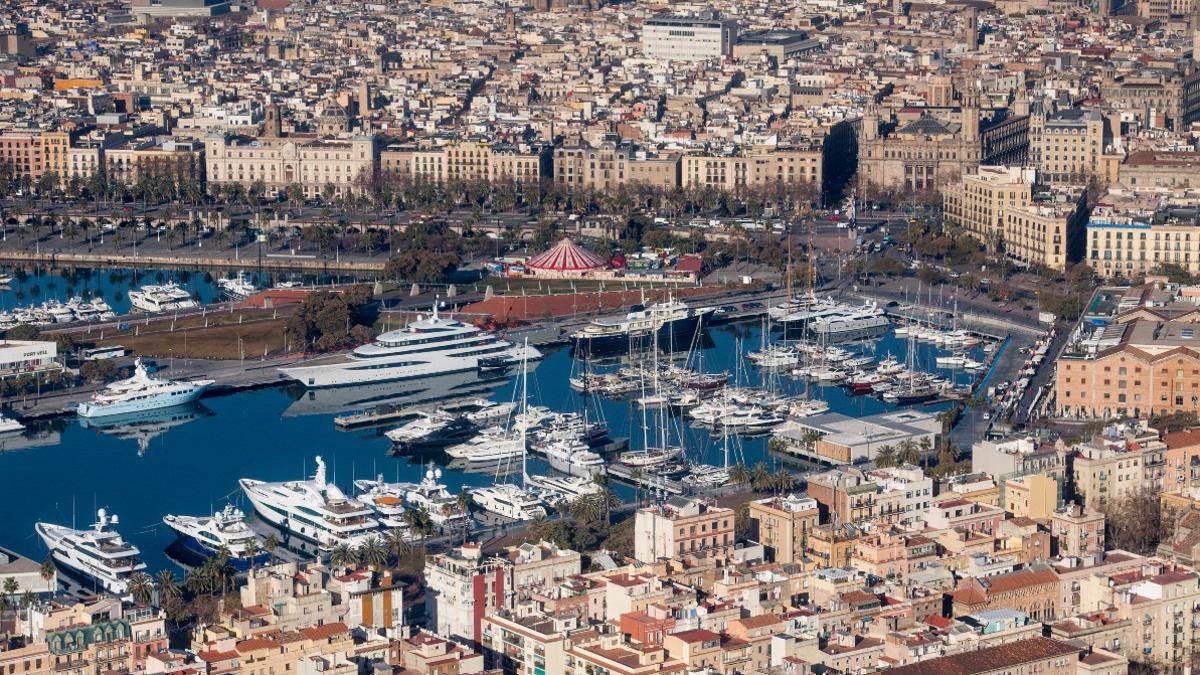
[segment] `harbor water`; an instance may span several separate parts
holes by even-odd
[[[207,398],[195,407],[100,426],[71,419],[34,424],[23,436],[3,440],[0,452],[0,544],[40,561],[47,553],[32,529],[37,521],[89,527],[99,506],[121,517],[120,532],[140,549],[151,571],[174,565],[163,552],[175,536],[161,521],[164,514],[205,515],[232,501],[248,513],[252,508],[239,491],[237,480],[244,477],[273,481],[299,479],[313,474],[315,454],[323,456],[336,483],[350,494],[353,479],[382,474],[387,480],[418,481],[424,470],[421,458],[389,456],[390,442],[381,434],[391,427],[338,430],[333,418],[387,399],[388,388],[420,389],[420,382],[305,392],[301,389],[280,387]],[[548,350],[546,358],[528,373],[530,404],[604,417],[614,437],[631,437],[631,447],[640,448],[647,437],[652,444],[665,427],[673,443],[682,438],[689,460],[721,465],[728,450],[731,462],[766,463],[775,469],[784,459],[767,450],[767,437],[736,437],[727,442],[677,416],[662,422],[656,414],[645,414],[630,401],[606,400],[573,392],[567,377],[582,367],[567,347]],[[790,377],[767,377],[746,363],[743,353],[761,346],[761,326],[747,321],[709,328],[702,348],[690,358],[708,372],[726,371],[741,386],[772,386],[786,394],[801,392],[804,384]],[[811,395],[827,399],[832,411],[854,416],[872,415],[893,408],[873,397],[850,395],[838,387],[817,387]],[[519,395],[519,378],[513,375],[478,386],[450,385],[449,391],[507,401]],[[884,359],[889,353],[903,360],[908,352],[907,341],[891,334],[854,348]],[[451,490],[491,484],[497,476],[444,468],[443,480]],[[921,343],[914,350],[917,368],[933,372],[936,347]],[[530,471],[545,471],[544,462],[530,456]],[[797,473],[809,468],[789,458],[787,466]],[[100,288],[106,289],[107,271],[100,271]],[[628,499],[633,491],[622,486],[620,493]],[[957,382],[966,382],[970,377],[958,372]],[[921,408],[935,412],[937,404]]]

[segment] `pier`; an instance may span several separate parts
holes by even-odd
[[[686,486],[681,482],[666,478],[650,473],[643,472],[635,475],[635,469],[615,461],[607,467],[608,475],[628,484],[648,490],[655,491],[661,491],[676,495],[681,495],[688,491]]]

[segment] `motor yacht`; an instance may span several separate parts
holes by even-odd
[[[153,313],[193,309],[199,306],[187,291],[183,289],[172,281],[162,285],[148,285],[128,292],[128,297],[133,308],[144,312]]]
[[[621,354],[631,350],[642,351],[656,344],[659,348],[669,351],[687,351],[714,308],[693,308],[678,300],[670,300],[665,302],[633,305],[627,313],[621,316],[598,318],[571,336],[578,352],[588,356],[599,356]]]
[[[393,508],[400,507],[395,513],[402,513],[404,509],[421,509],[427,513],[434,525],[444,530],[460,527],[467,520],[468,514],[459,501],[458,497],[449,492],[446,486],[440,482],[443,473],[430,464],[419,483],[400,482],[396,483],[386,483],[382,475],[374,479],[362,479],[355,481],[354,486],[360,499],[371,503],[373,495],[381,495],[399,499],[400,504],[392,504]]]
[[[420,414],[417,418],[397,428],[385,432],[385,436],[395,444],[406,449],[443,447],[466,439],[478,430],[477,426],[463,417],[443,410],[438,410]]]
[[[470,492],[472,502],[483,510],[512,520],[523,521],[547,515],[541,500],[533,493],[515,485],[509,484],[499,484],[475,489]]]
[[[97,512],[97,522],[89,530],[79,530],[49,523],[39,522],[35,524],[35,531],[48,548],[55,562],[96,583],[107,591],[120,595],[126,594],[131,576],[146,569],[146,564],[141,560],[138,548],[127,542],[113,528],[120,523],[116,515],[109,515],[104,508]]]
[[[311,480],[268,482],[245,478],[239,480],[239,484],[260,517],[281,530],[328,548],[341,544],[355,546],[380,533],[380,524],[370,506],[348,497],[335,485],[326,481],[326,465],[319,455],[316,459],[316,472]]]
[[[258,536],[245,522],[245,514],[232,505],[226,505],[222,510],[210,516],[165,515],[162,521],[178,535],[178,539],[186,550],[203,558],[219,555],[223,551],[227,552],[233,565],[242,571],[253,565],[264,563],[270,559],[270,553],[265,551]]]
[[[221,291],[223,296],[232,300],[241,300],[249,297],[259,291],[243,272],[238,272],[237,276],[232,278],[224,278],[218,279],[216,283]]]
[[[157,379],[150,376],[140,357],[135,361],[133,374],[130,378],[109,384],[105,389],[97,392],[89,400],[78,403],[77,412],[81,417],[90,418],[130,413],[177,406],[195,401],[215,380],[178,381]]]
[[[501,427],[491,427],[481,431],[469,440],[447,447],[445,453],[452,458],[464,460],[474,463],[491,463],[518,458],[524,450],[525,442],[519,434],[511,432]]]
[[[371,343],[358,347],[345,357],[337,357],[331,362],[283,368],[281,373],[311,388],[331,387],[423,378],[457,372],[478,371],[479,360],[483,358],[504,357],[513,363],[541,359],[543,354],[535,348],[511,343],[476,326],[452,319],[442,318],[436,306],[430,317],[420,319],[404,328],[382,333]]]

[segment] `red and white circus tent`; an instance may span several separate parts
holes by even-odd
[[[530,259],[526,264],[527,269],[531,272],[540,276],[556,275],[573,276],[608,268],[608,262],[603,258],[575,244],[568,238],[564,238],[550,249]]]

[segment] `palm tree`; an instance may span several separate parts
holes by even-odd
[[[770,489],[772,481],[771,473],[767,465],[763,462],[760,462],[755,465],[750,478],[750,483],[753,489],[757,491],[766,490]]]
[[[167,569],[162,569],[155,576],[160,597],[160,601],[165,603],[181,599],[182,595],[181,590],[171,570]]]
[[[906,439],[900,445],[897,455],[897,461],[901,464],[916,464],[920,462],[920,452],[915,442],[911,439]]]
[[[780,468],[773,474],[772,479],[773,484],[776,491],[781,494],[790,491],[794,486],[796,481],[794,476],[791,472],[784,468]]]
[[[932,440],[927,436],[920,439],[917,444],[921,457],[921,462],[922,466],[927,466],[929,457],[932,450]]]
[[[42,562],[39,574],[48,586],[56,577],[57,572],[52,555],[48,555]]]
[[[896,466],[897,462],[897,455],[896,448],[889,444],[880,449],[877,454],[875,460],[876,466],[883,468]]]
[[[385,536],[385,545],[397,562],[412,551],[412,545],[404,536],[403,530],[399,529],[390,529]]]
[[[416,533],[423,539],[436,531],[428,510],[423,508],[419,508],[406,510],[403,515],[404,520],[409,529]]]
[[[263,546],[265,550],[273,556],[274,551],[282,544],[273,532],[264,539]]]
[[[132,575],[128,582],[128,590],[136,602],[144,605],[149,604],[154,594],[154,587],[153,580],[150,575],[143,571],[139,571]]]
[[[351,547],[344,543],[339,543],[331,550],[330,557],[330,565],[337,567],[350,567],[358,564],[358,557],[356,552]]]
[[[253,571],[255,563],[255,559],[262,551],[258,543],[257,539],[249,539],[244,547],[244,555],[248,562],[250,571]]]
[[[388,553],[388,548],[381,537],[377,536],[373,536],[365,541],[359,548],[357,553],[360,560],[372,568],[377,569],[381,569],[385,567],[387,563]]]
[[[19,589],[19,583],[12,577],[7,577],[0,588],[2,588],[4,601],[6,606],[5,609],[10,608],[14,606],[13,601]]]
[[[185,580],[185,586],[189,592],[196,595],[210,593],[214,589],[213,578],[213,569],[207,560],[204,564],[189,571]]]
[[[744,484],[751,482],[751,473],[744,463],[739,462],[730,468],[730,480],[735,483]]]
[[[598,495],[588,494],[577,497],[570,505],[570,510],[572,515],[578,520],[584,523],[588,523],[597,521],[604,517],[606,509],[604,503],[599,499],[597,499]]]

